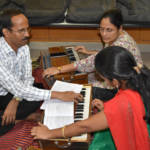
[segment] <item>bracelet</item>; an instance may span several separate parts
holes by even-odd
[[[57,67],[57,69],[59,72],[60,74],[61,72],[62,67],[58,66],[60,67]]]
[[[66,138],[65,133],[65,127],[66,127],[65,125],[62,129],[62,137],[65,138]]]

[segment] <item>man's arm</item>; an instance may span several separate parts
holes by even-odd
[[[0,61],[0,84],[3,85],[3,88],[8,89],[6,90],[14,95],[16,95],[21,98],[25,99],[29,101],[33,101],[50,100],[50,98],[55,98],[66,101],[77,101],[81,99],[83,99],[82,98],[81,94],[72,92],[52,92],[52,97],[51,95],[51,91],[49,90],[45,90],[36,88],[31,85],[26,85],[20,80],[15,76],[12,75],[8,69],[7,71]]]
[[[20,98],[26,99],[30,101],[37,100],[37,101],[42,100],[49,100],[51,95],[50,91],[48,90],[44,90],[36,88],[31,85],[27,85],[22,82],[22,80],[18,79],[16,75],[15,77],[10,71],[6,69],[4,65],[0,62],[0,83],[3,87],[5,89],[9,92],[16,96]]]
[[[26,52],[26,54],[22,63],[24,66],[23,67],[23,71],[22,69],[23,73],[23,76],[22,81],[25,83],[23,84],[29,85],[33,85],[34,81],[34,79],[32,75],[32,62],[30,54],[29,47],[27,47]]]

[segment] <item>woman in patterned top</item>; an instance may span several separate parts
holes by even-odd
[[[138,48],[136,43],[132,37],[125,31],[124,31],[122,26],[123,24],[123,18],[120,10],[116,9],[113,9],[108,11],[103,14],[100,20],[99,30],[101,39],[102,39],[103,45],[104,47],[113,46],[120,46],[125,48],[131,52],[135,58],[135,59],[137,63],[143,64],[141,56],[140,51]],[[73,71],[76,71],[89,73],[89,77],[88,79],[89,83],[92,83],[93,87],[109,88],[105,82],[99,81],[96,77],[95,73],[94,60],[97,53],[96,51],[91,50],[86,50],[84,46],[77,46],[76,49],[78,51],[86,54],[90,54],[90,56],[86,58],[79,61],[73,62],[75,63],[65,65],[58,68],[57,67],[53,67],[49,68],[44,71],[43,76],[49,76],[57,74],[62,73]],[[94,95],[96,94],[98,89],[97,88],[93,88],[93,91]],[[103,95],[101,98],[103,99]]]

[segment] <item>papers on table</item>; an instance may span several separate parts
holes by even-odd
[[[43,109],[45,113],[44,116],[44,125],[48,126],[49,129],[54,129],[62,127],[65,125],[70,124],[74,122],[74,103],[72,102],[66,102],[56,99],[51,99],[50,101],[46,101],[42,104],[41,109]],[[57,80],[53,86],[51,90],[54,91],[73,91],[77,93],[81,93],[80,92],[83,86],[79,84],[69,83]]]

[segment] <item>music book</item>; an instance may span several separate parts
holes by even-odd
[[[51,100],[43,102],[42,106],[41,107],[44,111],[44,118],[43,122],[49,129],[53,129],[60,128],[66,125],[70,124],[74,122],[74,102],[66,102],[61,100],[55,99],[51,99]],[[56,81],[53,86],[51,90],[54,91],[73,91],[77,93],[80,93],[81,89],[82,89],[83,85],[73,83],[69,83],[57,80]]]

